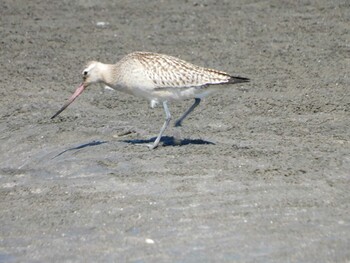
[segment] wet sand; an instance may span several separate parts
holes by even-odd
[[[220,1],[150,1],[143,3],[136,1],[15,1],[5,0],[0,2],[0,93],[0,262],[280,262],[350,262],[350,158],[349,131],[350,6],[348,1]],[[89,88],[73,104],[54,120],[49,119],[63,104],[80,82],[85,63],[91,59],[113,64],[126,54],[137,50],[169,54],[202,66],[214,68],[253,79],[251,83],[237,86],[223,86],[222,91],[206,99],[184,123],[183,127],[166,129],[163,146],[151,151],[134,143],[154,140],[164,120],[163,108],[150,109],[147,101],[125,94],[104,90],[98,86]],[[192,101],[169,104],[174,120],[189,107]]]

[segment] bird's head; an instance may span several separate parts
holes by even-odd
[[[83,81],[82,86],[83,84],[85,88],[92,84],[96,83],[101,82],[102,78],[102,63],[95,61],[90,61],[85,68],[82,73]]]
[[[55,118],[57,116],[71,104],[85,89],[87,87],[92,84],[101,82],[102,80],[102,72],[103,64],[99,62],[95,61],[90,61],[85,68],[82,73],[83,81],[78,87],[74,93],[69,99],[61,108],[56,114],[51,117],[51,119]]]

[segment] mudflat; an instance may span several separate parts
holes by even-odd
[[[110,1],[85,0],[74,1],[0,1],[0,226],[0,262],[350,262],[350,131],[349,126],[350,6],[348,1]],[[225,86],[217,93],[205,99],[181,127],[167,128],[161,146],[152,151],[138,143],[147,143],[156,137],[165,117],[162,107],[150,109],[148,102],[140,98],[94,86],[89,87],[73,104],[54,120],[49,119],[63,104],[81,81],[81,73],[86,63],[91,60],[113,63],[132,51],[150,51],[172,55],[198,65],[217,69],[252,79],[249,84]],[[169,103],[174,121],[194,102]]]

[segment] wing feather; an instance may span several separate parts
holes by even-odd
[[[200,87],[215,84],[223,84],[231,82],[233,77],[225,72],[220,71],[197,66],[183,60],[171,56],[153,53],[141,52],[132,53],[138,61],[143,65],[146,73],[156,86],[158,88],[175,88],[196,87]]]

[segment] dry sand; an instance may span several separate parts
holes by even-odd
[[[349,127],[350,5],[348,0],[340,1],[118,1],[82,0],[78,1],[2,0],[0,4],[0,212],[0,262],[350,262],[350,131]],[[93,59],[113,63],[126,54],[136,50],[158,52],[176,56],[196,64],[222,70],[253,79],[250,84],[223,87],[221,92],[205,100],[185,122],[182,128],[169,128],[163,141],[164,146],[152,151],[134,142],[155,138],[164,120],[163,108],[150,109],[147,101],[121,93],[104,90],[98,86],[90,88],[56,119],[49,119],[72,93],[81,80],[81,72],[86,62]],[[179,117],[193,101],[169,104],[174,118]]]

